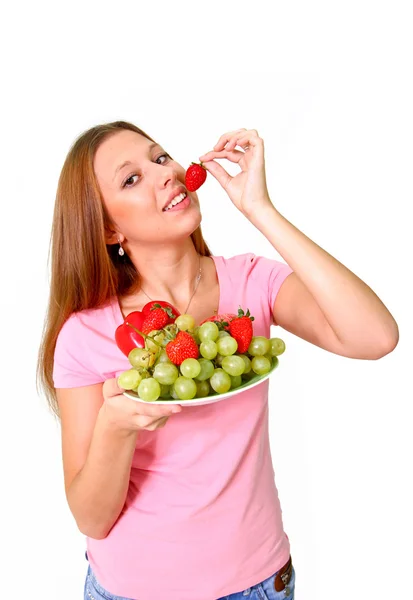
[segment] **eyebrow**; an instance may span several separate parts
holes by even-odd
[[[113,179],[114,180],[118,172],[126,166],[130,165],[133,163],[130,161],[126,161],[124,162],[116,168],[115,173]],[[154,147],[159,146],[159,144],[157,143],[152,143],[148,148],[149,153]]]

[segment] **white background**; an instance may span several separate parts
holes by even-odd
[[[2,72],[1,166],[2,266],[1,325],[2,338],[1,493],[2,597],[80,600],[85,576],[84,542],[67,507],[63,487],[59,429],[35,391],[35,368],[48,291],[47,255],[57,178],[70,145],[85,128],[114,119],[131,120],[155,138],[185,166],[212,147],[222,133],[239,127],[256,128],[265,141],[268,186],[274,204],[286,218],[365,281],[379,296],[399,323],[400,341],[394,352],[378,361],[353,360],[330,354],[278,328],[273,331],[284,339],[288,348],[271,383],[271,441],[276,478],[297,576],[296,600],[343,600],[349,598],[413,598],[411,461],[412,347],[411,221],[413,148],[412,21],[406,3],[359,0],[339,3],[318,0],[313,2],[207,2],[59,3],[19,3],[3,12],[1,40]],[[215,254],[227,256],[249,251],[282,260],[277,251],[235,208],[211,175],[199,194],[202,203],[204,236]]]

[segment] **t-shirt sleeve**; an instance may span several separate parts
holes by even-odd
[[[58,335],[54,354],[53,379],[55,388],[67,388],[78,387],[95,384],[103,381],[102,377],[94,370],[91,361],[91,353],[89,350],[87,342],[87,330],[84,329],[76,314],[72,314],[64,324]]]
[[[293,270],[289,265],[283,262],[265,257],[252,255],[251,260],[254,271],[254,276],[261,289],[263,290],[268,303],[268,309],[271,315],[274,307],[275,300],[280,289],[287,276],[291,274]],[[273,317],[271,322],[274,322]]]

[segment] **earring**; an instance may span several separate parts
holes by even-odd
[[[119,248],[118,253],[121,257],[122,256],[126,253],[125,252],[123,248],[119,239],[118,237]]]

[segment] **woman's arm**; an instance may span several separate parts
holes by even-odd
[[[249,219],[258,228],[294,271],[281,286],[273,307],[274,320],[278,325],[300,337],[330,351],[347,357],[372,360],[380,358],[393,350],[398,343],[399,335],[397,323],[387,308],[371,288],[350,270],[309,238],[286,219],[269,203],[266,207],[259,210]]]
[[[70,509],[81,532],[90,538],[101,539],[106,537],[118,518],[124,506],[129,486],[130,472],[137,439],[141,429],[154,430],[164,426],[169,416],[182,410],[178,405],[167,406],[138,403],[125,397],[114,378],[108,380],[104,383],[76,388],[57,389],[57,396],[60,410],[62,429],[62,452],[66,495]]]
[[[213,150],[200,157],[205,167],[223,187],[233,203],[267,239],[293,270],[294,274],[288,276],[279,291],[273,309],[274,320],[282,327],[309,341],[338,354],[356,358],[379,358],[392,351],[398,343],[399,335],[397,323],[389,311],[369,286],[337,260],[306,236],[279,213],[272,203],[267,189],[264,156],[264,143],[256,130],[239,129],[222,135]],[[233,177],[215,160],[224,158],[238,164],[242,171]],[[236,146],[241,147],[244,151],[237,150]]]
[[[105,538],[122,510],[128,489],[131,465],[136,443],[138,432],[121,430],[115,427],[108,421],[103,402],[102,383],[83,387],[57,390],[62,426],[62,448],[66,495],[70,509],[80,530],[84,535],[97,539]]]

